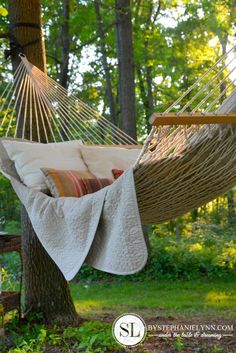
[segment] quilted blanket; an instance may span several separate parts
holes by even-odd
[[[35,231],[41,243],[59,268],[67,280],[71,280],[76,274],[84,262],[97,269],[114,274],[125,275],[134,273],[142,269],[146,263],[148,254],[142,229],[136,197],[134,180],[132,168],[126,172],[112,184],[97,192],[80,198],[68,197],[53,198],[41,192],[29,188],[22,184],[15,172],[13,166],[7,157],[1,144],[0,149],[1,166],[2,172],[10,179],[14,189],[27,211]]]

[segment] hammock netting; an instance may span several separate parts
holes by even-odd
[[[174,111],[176,115],[176,124],[167,126],[153,126],[150,133],[147,137],[138,159],[134,167],[134,173],[137,197],[142,224],[153,224],[172,219],[198,207],[233,187],[236,183],[236,126],[231,124],[191,125],[178,125],[178,118],[187,112],[186,116],[193,116],[198,112],[203,117],[210,114],[214,116],[225,114],[236,111],[236,92],[235,88],[236,72],[235,45],[211,67],[180,97],[163,113],[162,118]],[[21,61],[14,75],[14,79],[5,86],[0,101],[0,137],[16,137],[44,143],[80,139],[87,144],[94,144],[137,145],[137,141],[130,137],[97,112],[30,63],[24,55],[20,55]]]

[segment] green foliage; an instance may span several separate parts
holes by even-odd
[[[3,274],[2,283],[3,289],[8,290],[15,290],[18,288],[20,280],[20,267],[21,269],[20,262],[20,258],[18,254],[16,253],[10,253],[6,254],[1,254],[0,257],[0,263],[2,267]]]
[[[0,231],[3,230],[13,234],[20,234],[20,221],[19,223],[20,217],[20,202],[12,188],[9,180],[5,178],[1,173],[0,176]]]
[[[57,347],[66,352],[100,353],[104,353],[112,350],[118,348],[112,336],[111,329],[111,325],[105,324],[99,321],[94,321],[86,322],[79,327],[68,327],[64,330],[55,326],[51,328],[39,324],[35,324],[35,318],[32,317],[33,321],[19,327],[14,319],[7,327],[9,334],[9,340],[10,344],[8,353],[43,353],[46,347]]]
[[[215,227],[215,225],[205,225],[193,224],[193,231],[191,235],[181,235],[176,238],[176,235],[169,236],[163,235],[153,239],[153,252],[149,264],[146,269],[146,275],[153,278],[156,275],[171,278],[195,278],[199,276],[220,277],[228,273],[236,274],[236,259],[235,244],[233,240],[235,232],[235,228],[227,227]],[[158,231],[154,230],[154,235]]]
[[[64,331],[63,335],[64,339],[69,339],[75,342],[76,348],[83,350],[87,353],[102,353],[107,351],[105,350],[119,348],[115,342],[111,334],[111,327],[109,324],[105,324],[99,321],[91,321],[84,324],[79,328],[69,327]]]
[[[123,277],[118,277],[93,269],[85,264],[77,275],[76,280],[87,284],[100,281],[109,281],[115,277],[117,282],[130,281],[139,281],[147,279],[154,280],[162,278],[175,279],[181,278],[184,279],[191,279],[201,277],[209,277],[213,278],[222,277],[236,274],[236,250],[235,237],[236,231],[235,226],[217,226],[213,224],[209,224],[201,225],[195,222],[192,226],[194,231],[191,235],[187,234],[180,235],[176,238],[174,233],[168,234],[165,224],[155,228],[151,239],[151,255],[145,268],[137,274]],[[6,275],[4,285],[6,289],[13,288],[15,284],[19,281],[19,271],[20,267],[19,256],[16,254],[7,254],[0,257],[0,261],[4,268]]]
[[[173,230],[169,231],[169,223],[154,227],[151,237],[151,253],[146,267],[140,273],[127,277],[131,280],[135,281],[147,279],[153,280],[162,278],[175,279],[181,278],[184,279],[191,279],[201,277],[222,277],[226,275],[236,275],[236,243],[235,241],[236,227],[227,225],[203,224],[197,222],[191,224],[180,219],[175,222],[179,227],[181,232],[181,221],[182,223],[182,234],[177,236]],[[90,268],[86,265],[84,265],[77,276],[77,281],[85,281],[87,284],[101,280],[110,280],[113,276]],[[116,280],[121,281],[125,280],[122,276]]]
[[[1,6],[0,7],[0,16],[6,17],[8,14],[8,13],[7,9]]]
[[[142,142],[149,128],[148,119],[153,109],[161,111],[165,108],[184,91],[213,64],[224,48],[231,41],[235,28],[235,1],[226,1],[218,0],[213,2],[209,0],[199,1],[187,1],[172,0],[168,1],[161,1],[161,7],[158,14],[158,1],[141,2],[137,1],[132,3],[134,47],[134,59],[136,71],[136,95],[137,127],[140,141]],[[102,59],[100,49],[100,39],[98,35],[94,5],[93,1],[76,0],[70,3],[71,12],[69,21],[71,54],[69,70],[70,82],[70,88],[83,99],[101,110],[109,117],[108,101],[106,91],[105,74],[102,64]],[[61,29],[62,1],[55,3],[43,0],[43,14],[45,27],[48,68],[49,72],[54,78],[58,78],[62,56]],[[101,14],[104,31],[107,56],[112,83],[112,89],[115,101],[117,105],[119,93],[119,85],[115,36],[114,2],[110,0],[101,1]],[[148,94],[149,87],[148,78],[148,72],[151,78],[151,87],[154,108],[150,106]],[[209,46],[211,40],[216,44]],[[116,110],[118,113],[120,107],[116,106]]]
[[[174,342],[173,345],[173,346],[177,352],[181,352],[184,347],[184,345],[183,338],[181,337],[177,337]]]
[[[10,234],[14,234],[18,235],[21,234],[21,228],[20,221],[18,220],[13,220],[11,221],[7,221],[5,222],[4,231]]]

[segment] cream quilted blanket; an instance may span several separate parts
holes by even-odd
[[[64,275],[67,280],[71,280],[76,275],[84,261],[96,269],[115,274],[124,275],[135,273],[143,268],[147,260],[147,250],[140,219],[136,196],[132,168],[126,172],[111,185],[93,194],[87,195],[81,198],[63,197],[56,199],[48,196],[43,193],[29,188],[22,184],[17,176],[11,163],[6,163],[6,156],[0,146],[1,167],[2,171],[11,181],[13,187],[28,213],[34,229],[41,243]]]

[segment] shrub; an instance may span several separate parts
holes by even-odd
[[[126,276],[116,276],[93,269],[85,264],[76,277],[77,281],[88,283],[96,281],[109,281],[115,278],[116,281],[137,281],[145,279],[155,280],[159,278],[176,279],[191,279],[204,276],[211,277],[221,277],[227,275],[236,275],[236,245],[235,240],[236,226],[209,224],[196,222],[192,224],[188,223],[185,228],[182,226],[180,234],[176,234],[168,228],[167,224],[163,224],[150,229],[151,253],[149,257],[148,262],[144,269],[137,274]],[[1,261],[7,273],[12,276],[12,282],[19,277],[19,259],[17,255],[11,254],[1,256]]]
[[[128,279],[135,281],[147,278],[155,280],[158,278],[180,279],[190,279],[204,276],[213,277],[221,277],[227,275],[236,275],[236,245],[234,240],[236,232],[236,226],[194,223],[184,232],[177,236],[172,232],[168,232],[165,224],[154,228],[150,237],[151,247],[151,253],[147,265],[142,271],[137,274],[123,277],[116,277],[116,280],[123,281]],[[77,280],[87,282],[103,280],[109,280],[115,277],[101,272],[84,265],[77,276]]]

